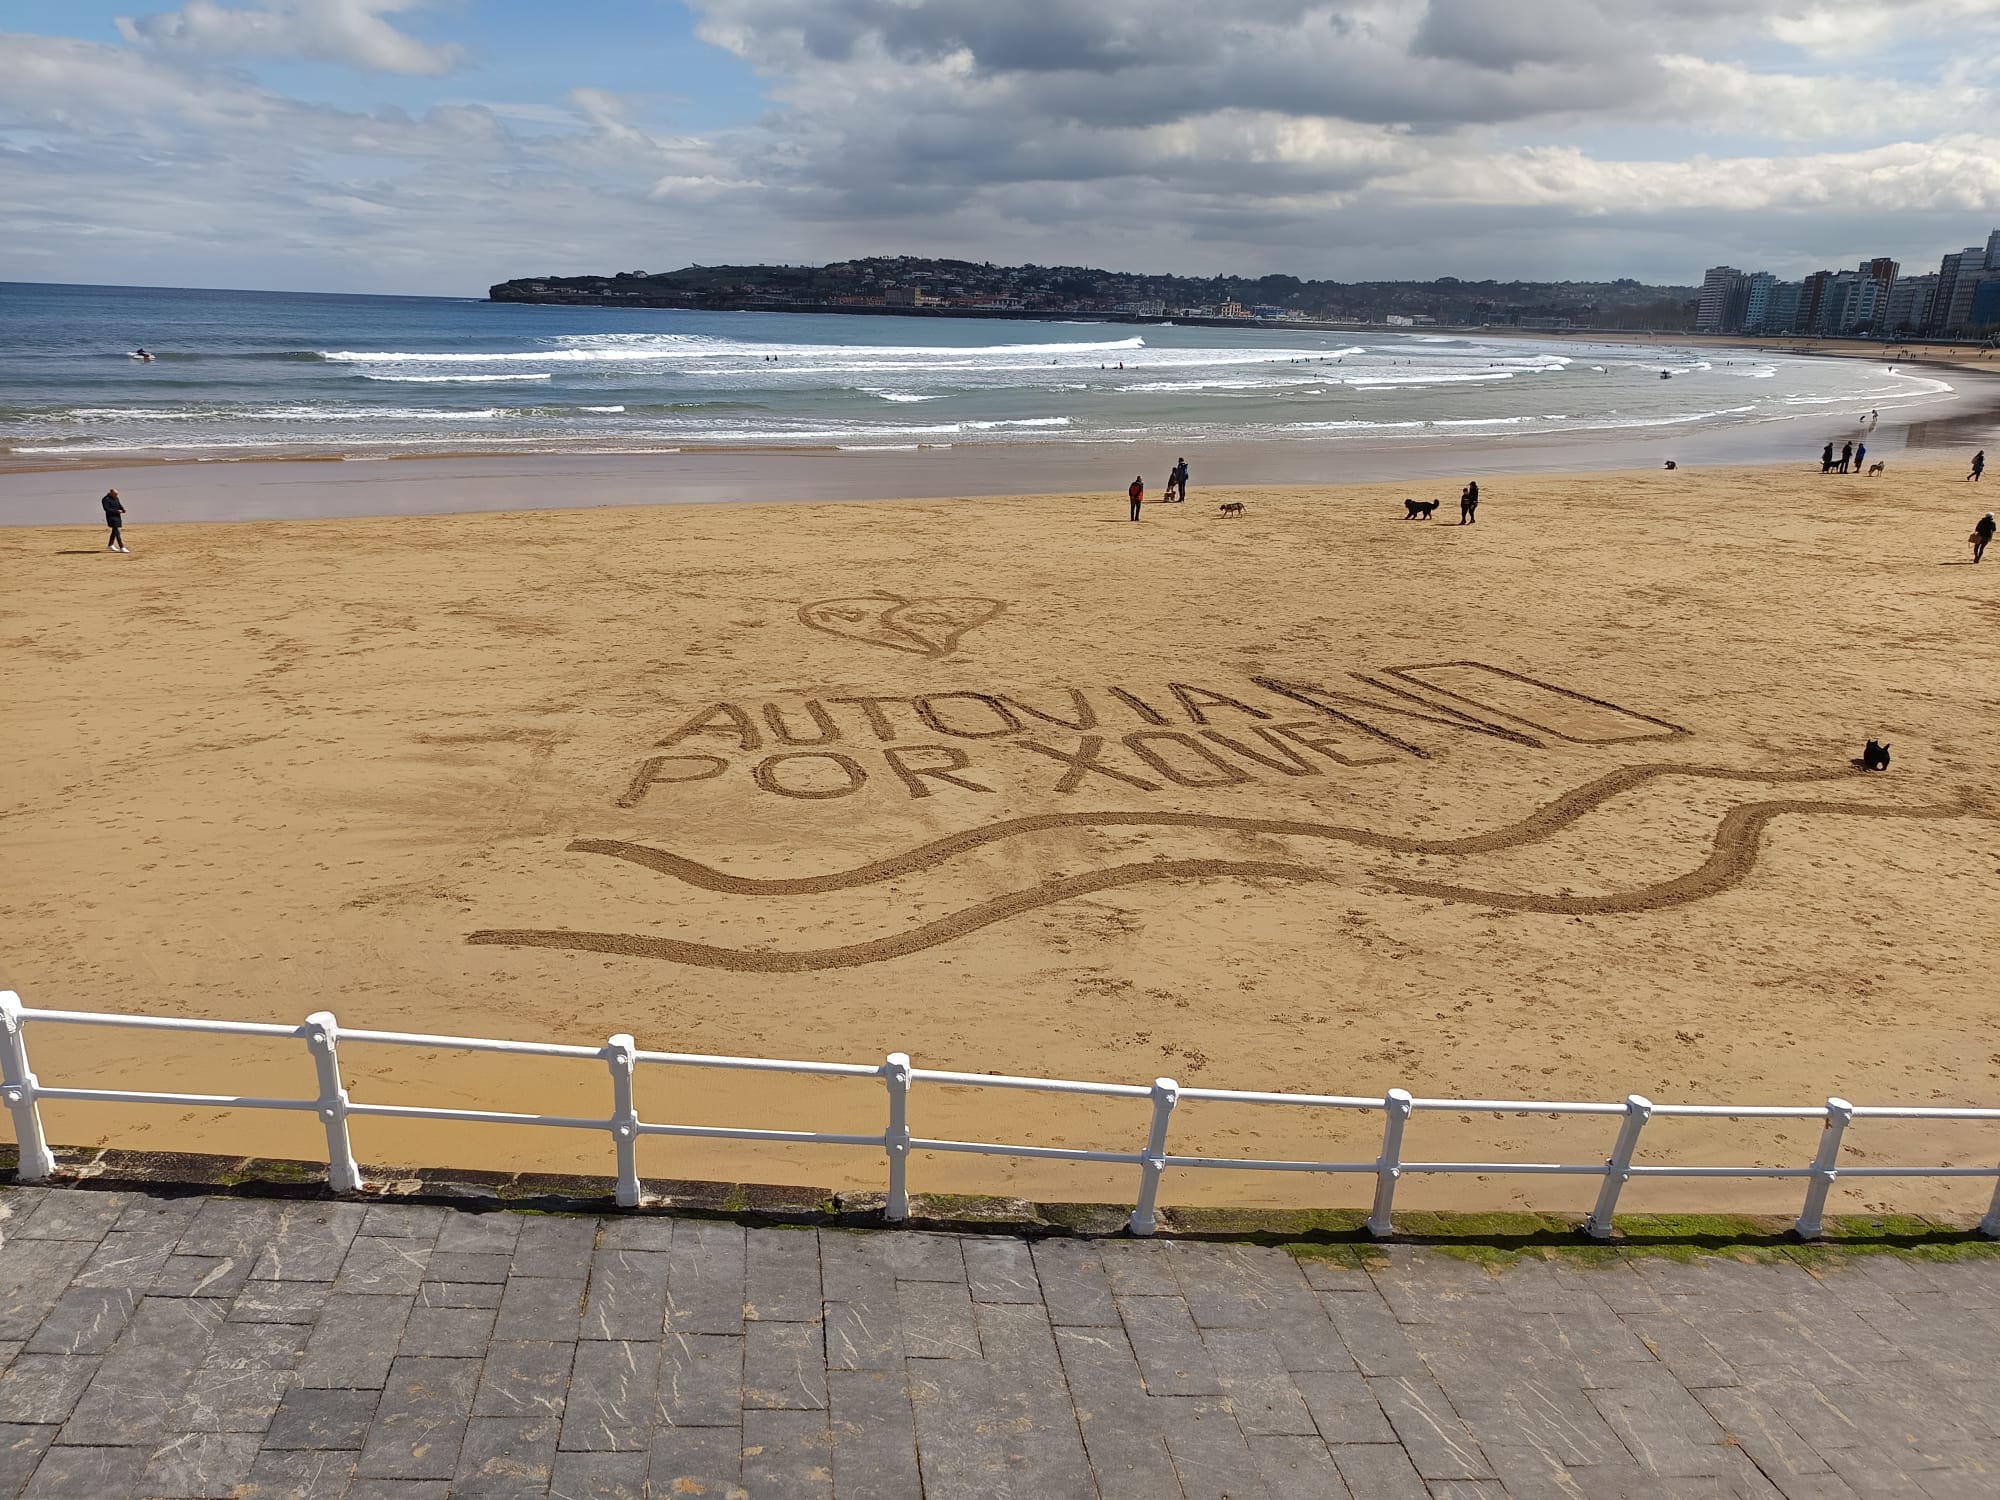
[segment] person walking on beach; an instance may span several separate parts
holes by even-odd
[[[1996,521],[1993,513],[1989,512],[1982,516],[1975,526],[1969,538],[1973,549],[1973,562],[1976,564],[1980,562],[1987,547],[1994,537],[1996,529]]]
[[[1854,454],[1853,467],[1853,472],[1857,474],[1861,473],[1865,462],[1866,446],[1865,441],[1857,446]]]
[[[1968,477],[1968,481],[1979,481],[1983,475],[1984,463],[1984,457],[1983,450],[1979,450],[1974,455]]]
[[[1476,523],[1476,512],[1479,501],[1479,488],[1476,481],[1471,481],[1461,493],[1461,525]]]
[[[1142,477],[1136,475],[1128,489],[1130,505],[1130,520],[1137,523],[1141,518],[1141,511],[1144,499],[1144,487]]]
[[[1843,446],[1838,461],[1836,472],[1842,474],[1850,473],[1854,445],[1852,441],[1847,441]]]
[[[1821,457],[1823,474],[1830,472],[1835,461],[1834,449],[1830,440],[1823,450]]]
[[[109,539],[106,550],[122,553],[129,552],[122,539],[122,519],[125,509],[117,490],[113,487],[103,496],[101,501],[106,525],[109,529]]]

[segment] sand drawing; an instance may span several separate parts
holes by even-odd
[[[1620,892],[1585,897],[1492,891],[1365,870],[1335,869],[1276,859],[1156,858],[1060,877],[975,903],[905,931],[849,944],[808,950],[743,949],[640,934],[538,929],[488,929],[469,934],[470,944],[546,947],[654,958],[703,967],[750,972],[802,972],[863,965],[914,954],[1024,912],[1125,885],[1172,879],[1262,879],[1331,884],[1367,880],[1403,894],[1518,911],[1563,915],[1641,913],[1711,897],[1741,882],[1756,864],[1765,828],[1778,816],[1842,816],[1932,819],[1966,816],[1976,811],[1970,802],[1891,806],[1812,799],[1772,799],[1740,804],[1721,817],[1707,858],[1683,875]],[[617,858],[704,890],[753,897],[819,894],[861,887],[927,870],[980,847],[1056,828],[1173,827],[1312,838],[1393,854],[1462,855],[1509,850],[1549,838],[1616,797],[1655,780],[1672,777],[1723,783],[1802,783],[1850,779],[1853,771],[1754,772],[1715,766],[1657,764],[1628,767],[1586,782],[1503,827],[1455,839],[1425,839],[1333,824],[1188,813],[1060,813],[1005,820],[925,843],[893,856],[842,871],[792,878],[754,878],[729,874],[667,850],[618,840],[578,839],[569,850]]]
[[[937,659],[950,656],[966,633],[1000,614],[1005,608],[1003,601],[976,597],[930,597],[910,598],[885,592],[866,596],[842,597],[809,602],[798,607],[798,619],[811,629],[866,644]]]

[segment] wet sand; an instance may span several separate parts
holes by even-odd
[[[1517,436],[1424,434],[1366,439],[1162,446],[1071,442],[960,444],[914,450],[835,448],[706,449],[649,453],[482,454],[354,459],[325,458],[57,464],[0,458],[0,525],[93,524],[104,488],[119,487],[133,524],[193,521],[285,520],[658,505],[1045,495],[1096,491],[1120,496],[1136,471],[1157,491],[1174,460],[1185,455],[1193,469],[1192,493],[1205,498],[1225,487],[1321,486],[1392,480],[1420,498],[1455,495],[1466,474],[1513,475],[1659,468],[1671,460],[1681,469],[1813,461],[1823,444],[1865,436],[1872,457],[1890,461],[2000,444],[2000,372],[1953,373],[1954,395],[1883,411],[1876,429],[1864,432],[1844,407],[1813,416],[1715,428],[1687,426]]]
[[[1990,1042],[2000,909],[1993,703],[2000,692],[2000,556],[1974,569],[1963,536],[1991,499],[1950,466],[1893,452],[1880,480],[1767,467],[1512,476],[1488,462],[1479,520],[1416,522],[1402,520],[1406,484],[1236,486],[1126,522],[1123,494],[574,509],[373,519],[161,525],[135,503],[129,557],[106,556],[94,527],[0,529],[9,770],[0,807],[0,978],[36,1005],[291,1021],[324,1007],[351,1025],[587,1043],[629,1029],[645,1048],[874,1062],[899,1049],[926,1067],[1341,1094],[1808,1104],[1994,1104],[2000,1061]],[[304,1049],[37,1026],[30,1035],[45,1084],[107,1079],[208,1092],[310,1093]],[[603,1115],[603,1069],[355,1045],[344,1054],[355,1098]],[[657,1070],[640,1077],[648,1119],[879,1131],[880,1086]],[[1144,1107],[930,1087],[911,1102],[919,1134],[1132,1148]],[[51,1133],[68,1143],[315,1155],[309,1117],[52,1105]],[[609,1144],[592,1133],[359,1121],[363,1160],[608,1171]],[[1176,1151],[1372,1158],[1379,1120],[1191,1103],[1176,1116]],[[1417,1118],[1411,1157],[1602,1160],[1611,1124],[1450,1111]],[[646,1174],[880,1185],[881,1158],[867,1150],[646,1141]],[[1048,1163],[919,1155],[913,1188],[1071,1198],[1129,1197],[1129,1173]],[[1657,1123],[1647,1141],[1683,1159],[1803,1164],[1819,1136],[1811,1123]],[[1357,1204],[1364,1179],[1170,1173],[1168,1201]],[[1994,1160],[1992,1128],[1855,1126],[1852,1161]],[[1582,1179],[1410,1178],[1407,1204],[1587,1206]],[[1798,1189],[1643,1180],[1626,1206],[1783,1207]],[[1860,1182],[1834,1204],[1974,1210],[1980,1185]],[[544,499],[600,508],[634,496],[587,464]],[[472,487],[410,482],[468,510],[536,482],[512,467]],[[406,465],[275,466],[370,471],[379,515]],[[1893,744],[1889,775],[1849,767],[1868,735]]]

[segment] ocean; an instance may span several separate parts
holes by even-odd
[[[1634,429],[1703,430],[1872,408],[1888,412],[1950,397],[1948,382],[1863,361],[1421,331],[1312,332],[1275,324],[1235,328],[529,306],[477,300],[0,283],[0,463],[168,458],[365,457],[424,454],[628,453],[814,447],[880,452],[1014,444],[1481,439]],[[157,355],[150,364],[128,356],[140,345]]]

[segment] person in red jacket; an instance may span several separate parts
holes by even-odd
[[[1142,477],[1136,475],[1128,489],[1128,495],[1130,502],[1130,519],[1134,522],[1141,520],[1141,511],[1144,499],[1144,487]]]

